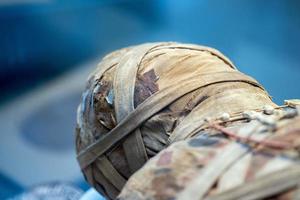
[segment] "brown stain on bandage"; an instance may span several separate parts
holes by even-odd
[[[138,75],[135,86],[134,97],[134,102],[135,108],[153,94],[159,90],[158,86],[156,82],[158,78],[155,73],[154,69],[151,70],[141,75]]]

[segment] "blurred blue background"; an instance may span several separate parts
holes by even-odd
[[[151,41],[174,41],[200,44],[213,47],[221,51],[233,61],[240,70],[256,78],[269,92],[276,103],[281,104],[284,99],[299,98],[300,94],[299,80],[300,74],[300,1],[286,0],[267,1],[255,0],[157,0],[92,0],[88,1],[74,0],[59,1],[47,0],[0,0],[0,102],[3,107],[31,91],[46,85],[54,79],[65,77],[83,63],[94,60],[113,50],[126,46]],[[52,142],[64,146],[61,141],[72,140],[76,106],[79,101],[79,90],[71,101],[64,101],[69,105],[73,105],[62,116],[69,123],[62,133],[57,134]],[[28,186],[19,182],[4,171],[0,171],[0,199],[4,199],[26,190]],[[74,185],[84,190],[88,188],[82,178],[72,181]],[[47,129],[47,123],[37,121],[38,130]],[[39,112],[49,121],[49,109],[44,109]],[[29,139],[33,129],[27,128],[25,134]],[[39,144],[47,146],[47,139]],[[23,160],[13,162],[22,164]],[[6,134],[15,134],[6,130]],[[57,123],[48,122],[53,126]],[[39,135],[40,141],[44,137]],[[13,157],[4,159],[16,159]],[[66,145],[71,144],[66,141]]]

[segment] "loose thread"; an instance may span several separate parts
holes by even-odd
[[[248,142],[252,142],[257,144],[274,148],[281,149],[287,149],[292,148],[292,145],[289,143],[282,142],[278,141],[262,140],[254,139],[256,138],[246,137],[240,136],[233,132],[229,130],[228,130],[221,126],[217,124],[212,123],[211,125],[210,123],[210,127],[222,132],[224,134],[230,137],[235,138],[235,139],[244,141]]]

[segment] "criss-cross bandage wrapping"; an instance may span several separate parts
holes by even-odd
[[[231,114],[258,109],[265,105],[276,106],[272,101],[262,86],[254,79],[238,71],[231,61],[215,49],[196,45],[167,42],[165,43],[148,43],[119,50],[105,56],[89,78],[86,89],[82,97],[82,101],[78,108],[78,113],[76,134],[77,158],[81,168],[88,182],[108,198],[114,199],[120,192],[129,177],[144,165],[146,161],[171,144],[177,141],[181,141],[191,137],[205,124],[205,119],[218,116],[225,112]]]

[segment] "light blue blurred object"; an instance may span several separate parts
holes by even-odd
[[[55,183],[44,184],[34,187],[27,191],[23,193],[12,198],[6,199],[9,200],[79,200],[84,192],[82,190],[72,185],[65,183],[57,183],[59,182]]]
[[[92,188],[88,190],[80,199],[81,200],[105,200],[105,198],[100,195],[95,189]]]

